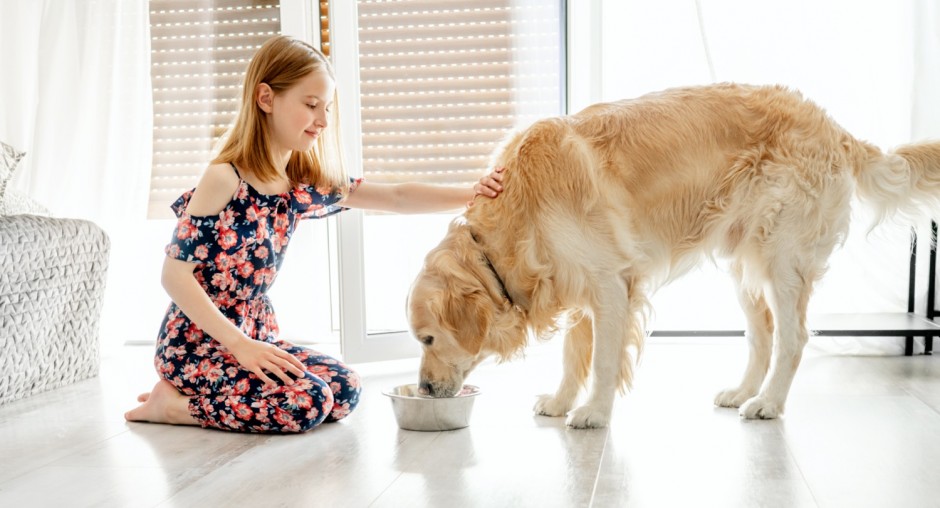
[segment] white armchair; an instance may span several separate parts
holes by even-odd
[[[0,404],[98,375],[100,361],[99,325],[110,247],[108,236],[101,228],[90,221],[29,215],[0,216]]]

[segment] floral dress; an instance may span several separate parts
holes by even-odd
[[[238,188],[228,205],[216,216],[193,216],[185,212],[193,191],[187,191],[172,206],[179,219],[171,241],[165,250],[169,257],[193,263],[195,278],[223,314],[250,338],[270,343],[292,354],[307,366],[305,375],[290,384],[268,387],[253,373],[243,368],[228,350],[201,330],[174,303],[170,304],[157,341],[155,364],[158,373],[189,397],[189,412],[205,427],[247,432],[303,432],[321,423],[343,419],[357,406],[360,392],[359,376],[336,359],[278,339],[278,326],[272,306],[266,294],[273,283],[298,220],[325,217],[346,209],[336,204],[343,196],[333,190],[301,185],[284,194],[264,195],[239,177]],[[350,190],[356,189],[361,180],[352,180]]]

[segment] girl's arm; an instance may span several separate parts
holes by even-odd
[[[281,379],[286,385],[294,382],[286,375],[288,371],[299,377],[303,377],[304,365],[293,355],[271,344],[265,342],[253,340],[244,334],[236,325],[226,318],[211,300],[193,275],[194,264],[167,257],[164,263],[161,280],[164,287],[173,301],[192,322],[207,334],[228,349],[243,367],[252,372],[267,384],[276,384],[264,371],[269,372]]]
[[[193,323],[231,352],[241,365],[267,383],[275,383],[264,371],[270,372],[288,384],[292,382],[285,372],[290,371],[299,377],[303,377],[304,365],[292,355],[270,344],[251,339],[223,315],[197,281],[193,273],[195,264],[167,257],[164,262],[161,280],[165,289],[173,301]],[[209,166],[199,181],[187,207],[187,212],[194,216],[205,216],[218,214],[231,199],[238,185],[238,179],[228,165],[220,164]]]
[[[483,177],[471,188],[459,188],[419,183],[385,184],[373,183],[366,181],[362,182],[359,187],[342,201],[342,206],[350,208],[360,208],[399,213],[422,213],[452,210],[471,205],[477,195],[496,197],[503,189],[501,184],[503,168],[496,168],[492,173]]]

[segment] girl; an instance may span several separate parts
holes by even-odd
[[[347,179],[339,156],[338,138],[326,126],[336,121],[334,76],[329,62],[318,50],[300,40],[279,36],[268,40],[253,57],[245,78],[241,109],[222,149],[193,190],[185,193],[171,206],[180,218],[167,251],[161,280],[172,300],[159,334],[154,364],[162,380],[137,400],[143,404],[125,414],[126,420],[191,425],[246,432],[303,432],[323,422],[341,420],[357,406],[360,389],[358,376],[338,360],[278,339],[278,326],[266,292],[273,282],[298,220],[324,217],[351,207],[407,213],[431,212],[458,208],[478,195],[494,197],[501,191],[501,168],[482,178],[471,190],[410,183],[386,185]]]

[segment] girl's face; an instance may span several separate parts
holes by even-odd
[[[332,99],[334,95],[335,84],[327,73],[315,71],[307,75],[291,88],[273,97],[270,112],[267,116],[276,149],[295,151],[303,151],[310,150],[323,130],[328,126],[327,119],[333,106]]]

